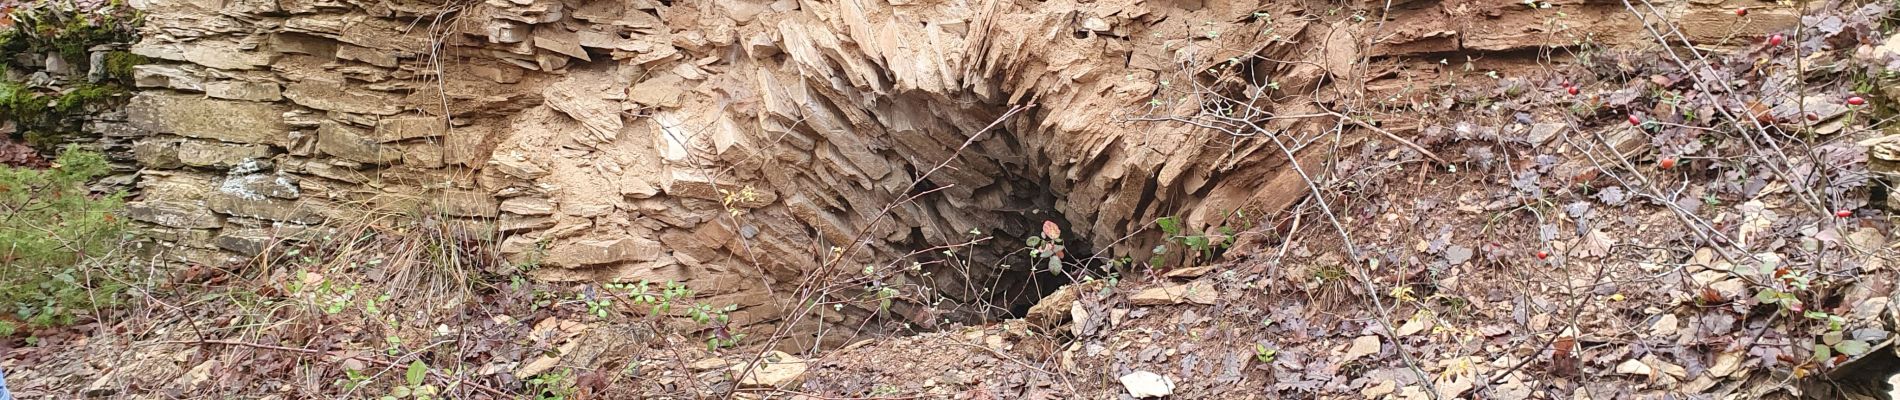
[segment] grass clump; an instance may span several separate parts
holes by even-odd
[[[100,195],[89,192],[86,184],[110,171],[104,156],[70,146],[61,152],[52,168],[42,169],[0,166],[0,265],[6,266],[0,276],[0,314],[0,336],[10,335],[22,327],[71,325],[85,311],[119,304],[119,294],[124,287],[118,264],[113,262],[126,224],[116,216],[124,206],[123,193]]]

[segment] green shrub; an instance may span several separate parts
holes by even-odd
[[[101,307],[117,304],[124,277],[113,259],[125,226],[118,216],[123,207],[123,194],[101,195],[91,194],[86,184],[110,171],[104,156],[69,146],[58,157],[52,169],[37,169],[0,166],[0,309],[33,326],[54,326],[73,323],[79,313]],[[16,330],[9,318],[0,318],[0,335]]]

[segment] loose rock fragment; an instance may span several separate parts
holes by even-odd
[[[1219,295],[1212,283],[1202,282],[1194,282],[1194,283],[1171,285],[1146,289],[1129,297],[1131,303],[1138,306],[1145,306],[1179,304],[1185,302],[1207,305],[1213,305]]]
[[[738,379],[740,387],[753,388],[784,388],[793,386],[800,381],[808,368],[806,361],[786,353],[778,351],[772,351],[755,364],[744,364],[733,365],[729,370],[733,376],[745,375]],[[751,370],[748,374],[747,370],[749,365]]]
[[[1149,371],[1137,371],[1121,376],[1119,380],[1130,395],[1136,398],[1164,397],[1172,394],[1175,384],[1171,379]]]

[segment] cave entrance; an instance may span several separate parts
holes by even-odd
[[[932,309],[929,313],[942,316],[930,324],[949,322],[980,324],[1021,317],[1044,297],[1083,276],[1100,273],[1108,259],[1096,256],[1094,242],[1083,234],[1088,221],[1072,221],[1061,210],[1075,205],[1065,204],[1064,182],[1057,182],[1040,147],[1044,140],[1032,116],[1017,116],[1022,119],[981,132],[944,170],[990,172],[985,175],[941,172],[922,177],[909,194],[924,194],[916,200],[939,212],[945,221],[978,220],[978,227],[959,227],[954,237],[941,229],[933,235],[921,227],[896,247],[913,251],[940,248],[964,240],[980,239],[980,243],[932,253],[921,274],[934,290],[930,297],[940,301],[922,306]],[[918,157],[912,171],[930,171],[941,161]],[[964,195],[933,191],[944,187],[978,187]],[[964,109],[968,112],[1008,116],[1008,112]],[[950,139],[969,140],[968,135]]]

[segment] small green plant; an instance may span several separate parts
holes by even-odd
[[[319,305],[325,314],[335,315],[347,309],[353,304],[361,284],[352,284],[346,287],[340,285],[332,286],[330,281],[325,281],[319,288],[319,293],[323,293]]]
[[[1232,245],[1235,239],[1235,230],[1227,226],[1218,227],[1219,233],[1214,235],[1186,232],[1182,220],[1178,217],[1164,217],[1155,221],[1163,233],[1166,241],[1194,252],[1193,256],[1197,259],[1210,259]],[[1162,266],[1165,262],[1169,244],[1155,246],[1150,262],[1151,266]]]
[[[730,320],[729,313],[738,309],[737,304],[732,304],[717,308],[704,304],[696,303],[688,309],[688,316],[703,326],[708,326],[712,328],[712,332],[707,337],[707,350],[734,346],[746,336],[742,333],[731,333],[728,325]]]
[[[1262,363],[1272,363],[1277,357],[1277,349],[1270,348],[1263,344],[1256,343],[1254,347],[1255,359]]]
[[[1809,319],[1822,322],[1825,328],[1813,346],[1813,359],[1818,362],[1823,362],[1833,358],[1834,354],[1851,357],[1867,353],[1871,348],[1871,344],[1861,340],[1846,339],[1844,331],[1845,321],[1844,317],[1821,311],[1809,311],[1803,314]]]
[[[1048,273],[1059,274],[1063,272],[1061,257],[1065,255],[1065,248],[1061,235],[1061,229],[1052,221],[1045,221],[1041,233],[1037,236],[1032,236],[1025,239],[1025,244],[1029,252],[1030,257],[1046,265]]]
[[[1773,268],[1774,283],[1780,286],[1765,286],[1760,288],[1755,298],[1759,304],[1776,306],[1780,311],[1800,315],[1805,320],[1814,322],[1809,331],[1817,337],[1811,349],[1813,362],[1826,362],[1838,356],[1851,357],[1864,354],[1871,349],[1871,344],[1865,341],[1846,338],[1845,332],[1846,318],[1826,311],[1809,309],[1796,293],[1808,293],[1813,287],[1815,278],[1808,273],[1795,270],[1786,266]]]
[[[565,400],[574,397],[578,389],[574,386],[572,370],[562,369],[557,371],[546,372],[532,377],[528,379],[529,392],[534,400]]]
[[[721,189],[717,190],[722,194],[722,207],[724,207],[730,216],[736,217],[741,216],[746,212],[739,204],[755,203],[761,200],[761,196],[752,186],[746,186],[735,192],[727,189]]]
[[[370,377],[359,370],[355,369],[346,369],[344,378],[337,381],[337,384],[346,390],[354,390],[362,386],[370,380]]]
[[[596,296],[585,293],[577,294],[577,298],[587,306],[589,314],[601,319],[607,318],[614,304],[611,297],[603,296]]]
[[[744,334],[729,334],[727,325],[730,319],[729,313],[738,310],[736,303],[718,307],[700,303],[684,303],[696,293],[683,284],[671,281],[662,284],[659,290],[655,291],[650,281],[643,280],[635,283],[615,282],[604,284],[603,289],[610,292],[609,296],[580,295],[582,302],[588,306],[590,314],[605,319],[613,306],[612,297],[622,296],[636,305],[649,307],[649,315],[656,316],[670,313],[677,304],[685,308],[686,316],[703,326],[709,327],[713,331],[707,338],[708,350],[733,346],[743,339]]]
[[[113,257],[126,227],[117,215],[123,208],[123,194],[98,195],[88,191],[87,183],[110,170],[103,156],[67,147],[49,170],[0,166],[0,244],[0,265],[6,265],[6,272],[0,274],[0,306],[31,326],[53,326],[71,324],[80,312],[119,304],[123,283],[132,281],[127,269]],[[19,327],[0,327],[0,331],[13,331]]]
[[[409,364],[404,376],[403,384],[393,387],[387,395],[382,396],[381,400],[413,399],[420,400],[431,400],[440,398],[440,392],[434,385],[428,384],[426,379],[430,369],[428,365],[419,359]]]

